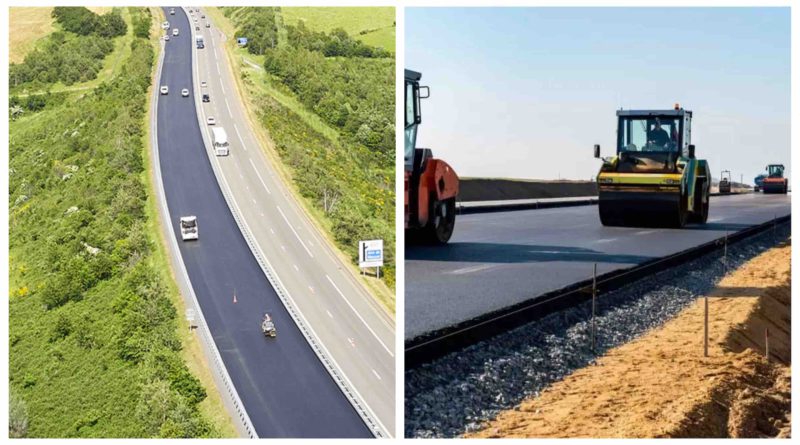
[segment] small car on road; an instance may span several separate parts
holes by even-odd
[[[179,35],[179,30],[176,28],[174,28],[172,33],[174,37]]]
[[[202,97],[202,101],[205,102],[210,102],[210,98],[209,94],[203,94]]]
[[[189,90],[185,88],[181,90],[181,95],[184,97],[188,97],[189,95]]]
[[[201,81],[201,88],[206,88],[207,86],[207,82],[205,81]]]
[[[215,125],[216,122],[214,117],[213,116],[209,116],[207,119],[207,124],[210,125]]]
[[[165,35],[164,38],[165,41],[169,41],[170,40],[170,36],[169,35]]]
[[[162,85],[160,88],[160,94],[165,95],[167,95],[169,90],[168,91],[168,86]]]
[[[206,22],[205,25],[206,28],[210,28],[211,24],[210,26],[210,23]]]

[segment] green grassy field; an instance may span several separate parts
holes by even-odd
[[[119,63],[118,74],[102,89],[71,95],[41,111],[28,113],[9,124],[9,385],[14,415],[13,437],[186,437],[231,435],[229,430],[214,427],[218,420],[203,417],[210,402],[195,375],[203,372],[183,363],[194,347],[178,329],[185,327],[176,308],[178,297],[167,272],[164,252],[158,246],[146,179],[146,97],[152,82],[153,42],[134,37]]]
[[[285,24],[293,25],[301,21],[311,30],[328,32],[336,28],[342,28],[350,35],[370,45],[381,47],[392,52],[395,52],[395,7],[281,7]]]
[[[51,17],[52,7],[9,7],[9,63],[18,63],[22,61],[27,53],[35,47],[37,41],[46,36],[55,30],[54,19]],[[112,9],[109,7],[89,7],[89,9],[98,14],[104,14]]]
[[[134,36],[134,29],[129,8],[122,8],[122,17],[128,26],[126,35],[116,38],[113,52],[106,57],[103,62],[103,67],[94,80],[82,82],[67,86],[60,82],[48,85],[47,90],[53,93],[87,91],[95,88],[103,82],[107,82],[118,74],[123,62],[130,54],[130,46]],[[25,13],[29,16],[36,16],[41,21],[44,15],[45,10],[48,17],[52,8],[21,8],[29,10]],[[41,35],[34,40],[31,36],[23,45],[24,53],[20,50],[16,52],[24,54],[35,46],[35,42],[40,40],[47,35]],[[15,92],[16,96],[23,97],[33,94],[40,94],[44,91],[30,91],[24,90]],[[88,8],[99,14],[107,12],[112,8]],[[55,30],[50,18],[51,23],[48,34]]]

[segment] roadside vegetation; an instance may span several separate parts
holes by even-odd
[[[382,278],[391,289],[395,282],[394,254],[395,234],[394,211],[395,206],[394,179],[395,128],[394,124],[395,66],[393,51],[368,45],[339,28],[321,32],[306,20],[293,25],[285,24],[282,15],[287,8],[248,8],[226,7],[221,10],[235,27],[235,37],[248,37],[246,50],[261,67],[258,71],[242,70],[241,75],[246,86],[255,90],[250,96],[257,109],[258,118],[268,131],[278,153],[289,169],[300,194],[310,202],[317,216],[341,249],[355,262],[358,256],[357,245],[359,240],[380,238],[384,240],[386,267]]]
[[[115,35],[132,36],[127,27],[133,23],[133,34],[115,76],[90,91],[11,98],[9,132],[9,373],[10,405],[9,434],[14,437],[210,437],[220,434],[198,409],[207,392],[183,361],[177,328],[179,319],[169,294],[170,288],[154,256],[156,235],[148,230],[143,136],[146,132],[146,105],[155,55],[149,36],[150,12],[144,8],[131,8],[123,13],[130,22],[123,31],[116,19],[98,19],[82,10],[56,13],[65,39],[82,42],[114,28]],[[107,37],[113,47],[123,37]]]

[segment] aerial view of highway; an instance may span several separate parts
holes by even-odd
[[[394,7],[362,8],[349,14],[336,8],[172,8],[11,8],[11,15],[30,35],[12,44],[12,93],[10,218],[11,222],[11,437],[234,437],[387,438],[395,435],[394,224],[394,110],[393,95]],[[349,116],[330,117],[337,109],[311,107],[328,94],[342,95],[360,88],[373,88],[372,94],[350,99]],[[359,240],[381,239],[388,252],[378,251],[382,268],[358,271]],[[314,76],[325,85],[309,90],[311,72],[295,65],[301,57],[317,60]],[[354,71],[367,70],[355,85],[334,75],[344,64]],[[341,227],[335,222],[365,217],[366,225]],[[304,90],[289,82],[280,69],[291,69]],[[309,39],[337,46],[332,50],[307,47]],[[374,191],[371,200],[356,207],[355,200]],[[51,79],[46,63],[60,63]],[[50,146],[54,134],[69,136]],[[368,117],[374,131],[359,124]],[[65,409],[52,410],[54,400]]]
[[[789,9],[541,8],[410,8],[406,9],[405,131],[405,437],[787,437],[790,432],[790,187]],[[768,63],[744,66],[742,55],[756,54]],[[593,37],[589,39],[580,31],[588,26]]]

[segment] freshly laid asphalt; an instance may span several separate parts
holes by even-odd
[[[180,89],[187,88],[192,91],[192,45],[189,21],[180,7],[172,17],[164,9],[172,27],[180,28],[180,35],[167,42],[161,84],[169,87],[169,94],[159,97],[157,118],[160,167],[174,232],[180,241],[178,219],[185,215],[197,215],[200,240],[178,244],[193,287],[219,351],[241,399],[260,437],[371,437],[369,430],[322,365],[281,303],[252,254],[236,224],[222,195],[205,151],[197,119],[193,94],[181,98]],[[261,316],[267,311],[271,313],[278,331],[277,339],[265,339],[260,330]]]
[[[409,340],[539,296],[591,277],[594,263],[599,274],[630,267],[648,260],[669,255],[712,240],[724,238],[727,231],[731,233],[790,213],[790,195],[764,195],[759,193],[712,198],[708,223],[704,225],[691,224],[682,229],[605,227],[600,224],[596,205],[467,215],[458,215],[454,234],[447,246],[406,246],[405,277],[405,339]]]

